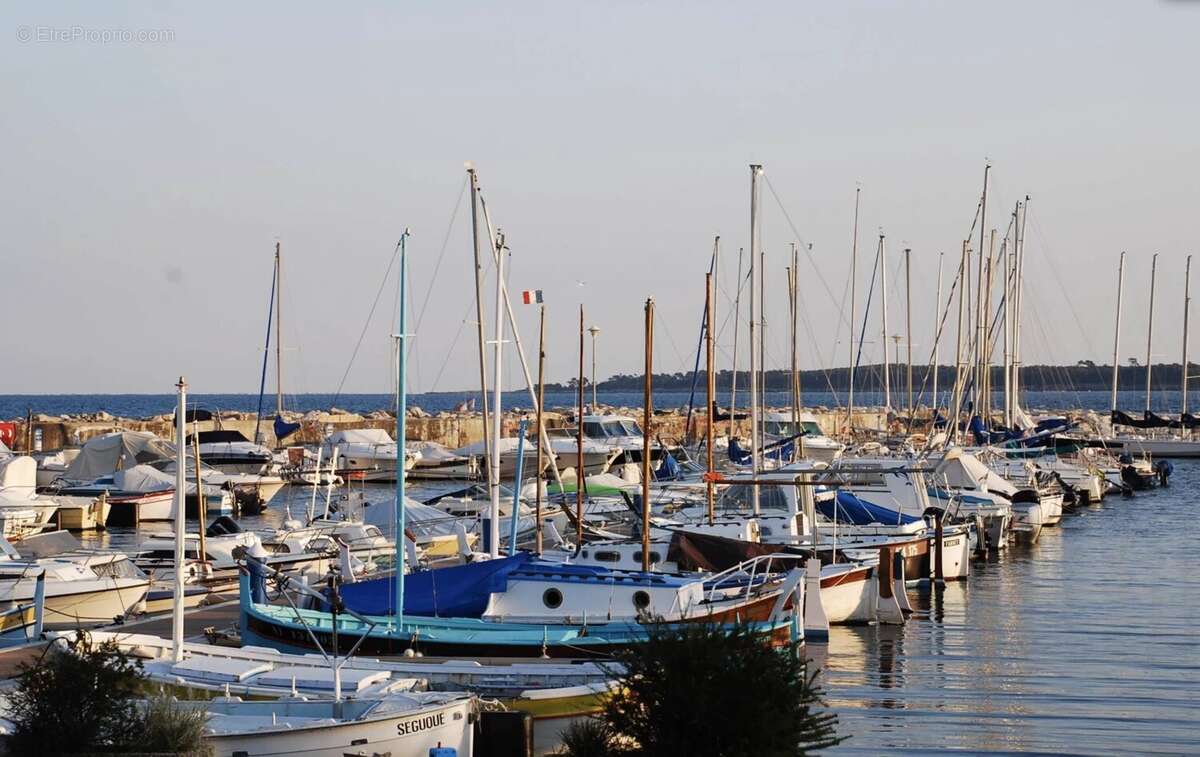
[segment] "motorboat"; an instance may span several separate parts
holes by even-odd
[[[53,497],[38,494],[36,490],[37,462],[31,457],[0,452],[0,524],[4,538],[16,539],[42,531],[51,525],[61,504]]]
[[[149,588],[150,581],[125,554],[117,552],[84,551],[68,532],[56,531],[30,537],[15,545],[0,539],[0,565],[5,569],[0,581],[0,611],[31,602],[36,590],[36,568],[44,574],[45,592],[44,626],[48,629],[103,625],[128,616],[138,608]]]
[[[764,441],[769,444],[796,438],[803,447],[803,456],[796,447],[796,455],[816,462],[831,464],[843,453],[845,445],[825,435],[814,415],[808,412],[799,413],[795,422],[790,412],[764,411],[762,420]]]
[[[395,482],[398,445],[384,429],[362,429],[344,429],[330,435],[322,442],[321,451],[322,459],[335,461],[336,472],[346,480],[373,482]],[[418,461],[417,456],[405,450],[404,470],[411,469]]]
[[[480,478],[476,458],[461,455],[444,445],[431,441],[411,441],[406,443],[406,451],[415,457],[415,463],[408,471],[408,478],[413,479],[451,480]]]
[[[221,472],[230,473],[265,474],[273,472],[274,456],[271,450],[265,446],[251,441],[237,430],[216,429],[208,431],[200,431],[195,436],[199,455],[202,462]],[[193,437],[189,435],[187,442],[190,446],[193,442]]]

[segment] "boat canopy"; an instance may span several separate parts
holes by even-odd
[[[121,469],[131,468],[137,465],[164,459],[171,459],[175,453],[173,445],[151,433],[123,431],[99,436],[88,441],[64,471],[63,478],[67,480],[88,482]]]
[[[32,494],[36,486],[37,462],[30,456],[14,456],[0,461],[0,490],[27,489]]]
[[[250,440],[245,437],[240,431],[235,430],[215,429],[216,430],[201,431],[196,435],[198,443],[202,444],[217,443],[248,443]],[[190,434],[187,438],[188,443],[192,442],[192,437]]]
[[[506,591],[509,574],[528,563],[531,558],[528,553],[519,553],[513,556],[438,569],[418,571],[404,576],[404,614],[409,615],[440,617],[479,618],[487,608],[491,593]],[[364,615],[393,615],[395,610],[395,576],[389,576],[345,585],[341,587],[341,595],[346,607]]]
[[[330,445],[353,444],[378,445],[390,445],[396,443],[385,430],[368,428],[366,429],[347,429],[338,431],[327,437],[326,444]]]
[[[919,517],[902,513],[861,499],[847,491],[838,491],[835,498],[819,498],[815,504],[818,511],[827,518],[837,523],[845,525],[865,526],[874,524],[893,525],[905,525],[920,521]]]
[[[794,551],[786,545],[751,542],[715,535],[686,531],[674,531],[668,549],[667,560],[676,563],[681,570],[717,572],[723,571],[757,556]]]

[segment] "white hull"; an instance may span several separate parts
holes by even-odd
[[[304,718],[290,724],[287,706],[277,702],[257,703],[233,703],[231,713],[259,704],[266,705],[263,710],[281,711],[277,716],[278,725],[272,727],[269,722],[256,726],[247,723],[245,733],[208,736],[206,740],[215,757],[232,757],[240,753],[248,757],[268,757],[303,754],[309,757],[343,757],[347,755],[378,755],[389,754],[393,757],[425,757],[437,746],[455,748],[459,755],[472,755],[473,735],[470,715],[474,700],[461,699],[438,706],[429,706],[388,715],[369,715],[362,720],[338,722],[327,719],[307,725]],[[243,719],[237,715],[220,715],[217,726],[223,729],[227,722],[235,729]],[[222,705],[214,703],[210,708],[219,712]]]
[[[68,629],[84,626],[111,623],[117,616],[126,616],[141,602],[150,585],[149,579],[127,578],[117,578],[81,582],[68,582],[57,586],[53,583],[47,583],[46,590],[44,616],[44,627],[48,629]],[[0,609],[9,609],[32,601],[35,579],[27,579],[0,590]],[[76,583],[87,584],[77,587]]]

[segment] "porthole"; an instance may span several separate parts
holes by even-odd
[[[633,593],[633,603],[636,609],[643,610],[649,606],[650,602],[650,596],[646,591],[640,590]]]
[[[652,551],[648,554],[650,564],[657,564],[661,562],[661,557],[659,553]]]
[[[546,590],[543,594],[543,602],[546,607],[550,609],[556,609],[561,606],[563,599],[562,592],[558,589],[553,587]]]
[[[620,554],[615,551],[596,551],[594,559],[600,562],[618,562],[620,558]]]

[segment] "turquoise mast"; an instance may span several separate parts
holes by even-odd
[[[400,263],[398,281],[398,300],[399,304],[398,329],[396,336],[397,354],[396,437],[397,449],[396,454],[395,527],[395,564],[396,568],[395,593],[397,630],[402,629],[404,622],[405,543],[405,469],[406,399],[406,277],[407,270],[406,241],[410,231],[406,228],[400,239],[399,246]]]

